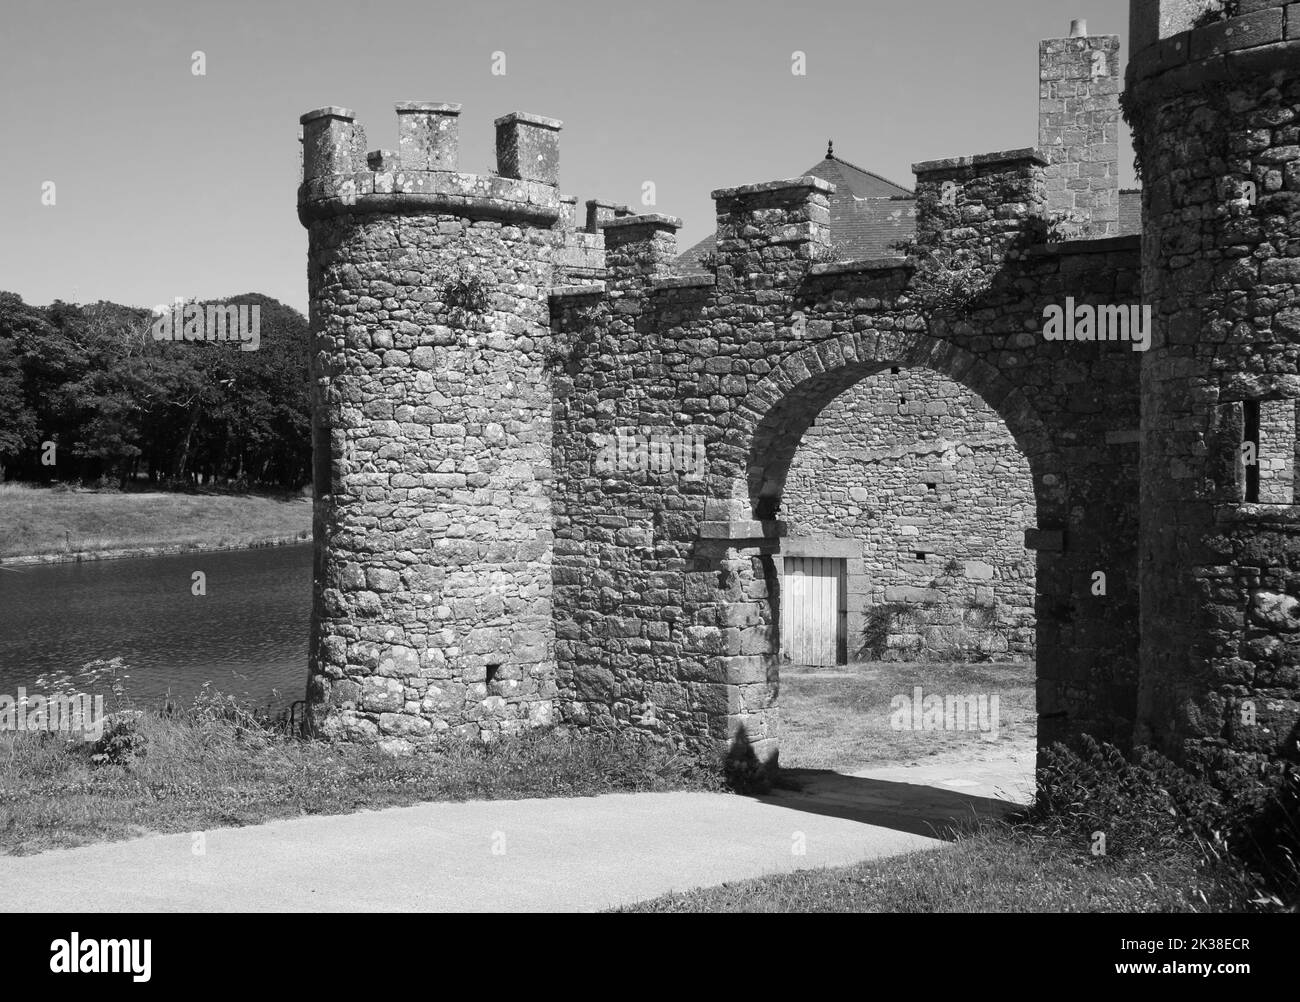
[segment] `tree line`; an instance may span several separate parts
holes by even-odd
[[[79,305],[57,301],[47,307],[28,305],[16,294],[0,291],[0,479],[124,486],[139,479],[170,488],[215,483],[235,489],[299,489],[309,481],[311,449],[307,321],[299,312],[269,297],[252,293],[219,301],[219,306],[258,306],[259,326],[257,350],[242,350],[239,340],[156,340],[157,317],[149,310],[107,302]]]

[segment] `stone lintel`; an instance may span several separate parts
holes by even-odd
[[[575,285],[554,287],[550,290],[549,297],[553,299],[566,298],[575,298],[604,295],[606,288],[604,281],[599,281],[586,285]]]
[[[799,557],[826,557],[861,558],[863,551],[863,541],[849,538],[833,537],[807,537],[787,536],[781,543],[780,554],[784,556]]]

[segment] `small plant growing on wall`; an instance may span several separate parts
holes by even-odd
[[[714,251],[709,251],[700,254],[696,260],[698,265],[706,271],[713,272],[717,271],[719,264],[719,255]]]
[[[947,255],[941,255],[913,238],[891,244],[890,249],[918,261],[910,288],[923,307],[948,316],[965,317],[978,307],[991,288],[992,281],[976,261],[955,259]]]
[[[490,296],[488,287],[481,277],[474,273],[465,269],[460,269],[450,276],[443,292],[443,300],[449,308],[480,314],[487,312],[490,307]]]
[[[558,339],[546,349],[543,362],[545,368],[549,371],[557,371],[563,368],[575,374],[578,366],[589,349],[590,343],[588,336],[596,327],[602,318],[602,312],[599,306],[587,306],[576,309],[572,315],[577,324],[574,333],[562,341]]]
[[[814,249],[814,263],[836,262],[851,260],[853,255],[848,246],[840,241],[834,241],[825,245],[820,245]]]
[[[1199,29],[1237,16],[1240,12],[1240,0],[1210,0],[1192,23],[1192,27]]]
[[[1055,243],[1084,238],[1088,218],[1083,214],[1070,210],[1063,210],[1051,214],[1048,220],[1046,238],[1048,243]]]

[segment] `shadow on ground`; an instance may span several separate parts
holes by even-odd
[[[944,788],[845,775],[828,770],[782,768],[772,792],[753,797],[759,801],[790,809],[874,825],[912,834],[950,840],[988,818],[1001,818],[1023,808],[1022,804],[992,797],[967,794]]]

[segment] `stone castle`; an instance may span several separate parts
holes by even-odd
[[[782,559],[800,551],[800,525],[854,517],[838,469],[889,448],[849,415],[863,437],[819,436],[818,415],[865,411],[904,384],[950,387],[957,414],[1014,440],[1026,489],[998,495],[1024,533],[990,541],[988,564],[1006,575],[1007,636],[1037,660],[1039,745],[1087,734],[1126,745],[1141,742],[1231,782],[1294,758],[1300,695],[1300,537],[1292,489],[1300,376],[1300,205],[1300,15],[1300,4],[1243,0],[1240,16],[1194,28],[1202,2],[1134,0],[1126,81],[1121,89],[1118,36],[1072,35],[1042,43],[1037,147],[915,164],[915,240],[897,257],[837,260],[829,208],[834,185],[814,176],[718,189],[715,247],[702,271],[681,273],[674,218],[591,200],[580,222],[575,198],[559,193],[559,121],[517,112],[496,120],[496,173],[459,172],[457,104],[399,103],[397,150],[372,151],[348,110],[330,106],[303,116],[304,175],[298,213],[308,232],[313,361],[316,570],[308,700],[314,727],[326,735],[410,752],[451,737],[484,738],[548,724],[634,730],[760,769],[777,758]],[[1142,181],[1142,235],[1120,235],[1118,152],[1121,107],[1133,130]],[[892,565],[858,570],[857,596],[907,595]],[[957,559],[978,605],[980,554]],[[1068,316],[1069,339],[1046,336],[1051,311]],[[629,462],[628,440],[650,444],[654,461]],[[1136,351],[1143,307],[1150,307],[1149,350]],[[973,517],[958,494],[948,517]],[[1018,471],[992,464],[993,484]]]

